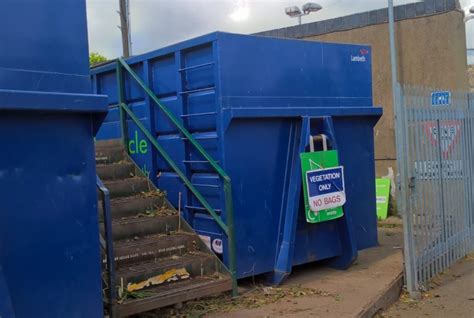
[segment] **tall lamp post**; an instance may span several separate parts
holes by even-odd
[[[393,6],[393,0],[388,0],[388,9],[389,29],[389,33],[390,53],[391,63],[392,87],[393,95],[395,95],[396,84],[398,79],[397,68],[397,55],[395,43],[394,17]],[[395,99],[394,101],[394,106],[395,104]]]
[[[469,9],[469,14],[465,16],[464,21],[464,23],[468,23],[467,22],[474,19],[474,6]],[[468,48],[467,51],[467,53],[472,52],[474,52],[474,48]]]
[[[122,39],[123,57],[127,58],[132,55],[132,44],[131,40],[130,21],[130,13],[129,0],[119,0],[119,6],[120,10],[117,12],[120,16],[120,24],[119,28],[121,31]]]
[[[285,8],[285,12],[289,17],[294,18],[298,18],[299,25],[301,25],[302,21],[302,16],[304,16],[308,15],[313,12],[316,12],[322,9],[322,6],[316,3],[308,2],[308,3],[304,4],[301,9],[299,7],[295,6]]]
[[[406,129],[405,124],[405,110],[402,104],[400,93],[398,87],[398,77],[397,52],[395,42],[395,30],[393,0],[388,0],[389,41],[390,47],[390,52],[393,106],[395,119],[395,137],[397,153],[397,163],[398,173],[399,193],[397,193],[397,205],[403,217],[404,249],[405,273],[407,288],[411,298],[420,299],[420,294],[417,290],[415,284],[416,281],[415,252],[413,237],[411,233],[412,229],[412,219],[407,210],[408,190],[407,178],[408,174],[407,165],[408,160],[405,149],[405,133]]]

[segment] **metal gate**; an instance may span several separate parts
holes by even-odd
[[[428,281],[474,249],[474,108],[469,93],[441,91],[409,86],[398,86],[396,94],[397,117],[396,122],[397,157],[399,173],[399,187],[398,204],[404,220],[404,244],[406,281],[408,290],[412,295],[424,290]]]

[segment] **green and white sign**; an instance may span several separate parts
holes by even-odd
[[[343,185],[343,168],[339,167],[338,154],[336,150],[324,151],[302,153],[300,154],[303,184],[303,189],[305,204],[305,209],[306,219],[308,223],[318,223],[333,220],[344,216],[342,206],[345,201],[345,197]],[[314,206],[319,198],[323,199],[322,206],[333,206],[328,209],[319,210],[313,206],[312,209],[311,202]],[[310,187],[317,187],[312,191],[308,191],[308,184],[314,181],[314,184],[310,184]],[[329,195],[332,190],[335,195]],[[332,202],[326,202],[323,200],[332,200]],[[334,201],[340,200],[339,203]],[[330,168],[338,168],[336,169],[328,169]]]
[[[390,179],[382,178],[377,178],[376,181],[376,199],[377,215],[378,219],[383,220],[387,218],[389,202],[390,190]]]

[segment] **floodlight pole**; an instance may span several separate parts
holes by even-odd
[[[122,37],[123,57],[127,58],[127,57],[131,56],[132,52],[131,34],[130,29],[130,19],[129,4],[129,0],[119,0],[119,5],[120,11],[118,12],[120,16],[120,20],[121,22],[119,27],[121,31]]]
[[[392,88],[393,96],[395,96],[396,86],[397,81],[398,77],[397,70],[397,55],[395,43],[394,19],[393,6],[393,0],[388,0],[388,8],[389,30],[390,53],[391,63],[391,68]],[[395,97],[393,101],[395,103]]]
[[[473,6],[469,9],[469,13],[464,19],[464,23],[468,23],[467,22],[474,19],[474,6]],[[474,49],[472,48],[468,48],[467,47],[466,52],[473,51],[474,51]]]
[[[420,294],[417,290],[416,281],[415,246],[414,248],[412,217],[409,212],[408,203],[409,198],[408,179],[408,161],[406,149],[407,141],[406,134],[405,107],[402,102],[403,96],[403,91],[397,87],[398,83],[397,54],[395,43],[394,16],[393,0],[388,0],[389,39],[390,45],[390,52],[392,79],[392,89],[393,107],[395,118],[395,137],[397,153],[397,162],[399,190],[397,194],[397,206],[403,217],[404,251],[405,273],[405,277],[407,288],[411,298],[419,300]]]

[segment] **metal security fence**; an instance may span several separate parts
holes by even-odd
[[[404,218],[405,260],[406,280],[408,291],[413,294],[424,290],[428,281],[474,249],[474,101],[468,93],[443,91],[409,86],[398,86],[396,93],[397,115],[396,121],[397,155],[399,174],[399,187],[398,204]]]

